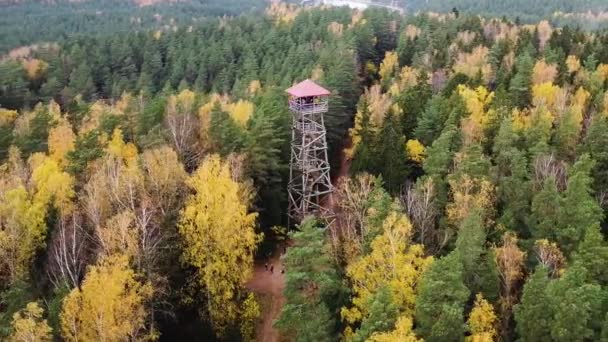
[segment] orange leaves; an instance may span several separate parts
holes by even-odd
[[[533,84],[537,85],[544,83],[553,83],[558,72],[556,64],[547,64],[544,59],[540,59],[542,60],[537,61],[533,69],[533,74],[532,78]]]
[[[300,11],[300,7],[277,0],[273,0],[270,5],[266,10],[266,14],[270,17],[274,19],[276,25],[285,24],[290,24],[296,18]]]
[[[413,40],[418,37],[421,33],[422,32],[421,29],[414,25],[409,24],[409,25],[406,26],[403,32],[403,33],[408,39]]]
[[[48,67],[47,63],[41,60],[34,58],[26,59],[22,61],[23,68],[25,69],[27,76],[30,80],[38,80],[46,71]]]
[[[337,37],[341,37],[343,33],[344,29],[344,25],[334,21],[329,24],[328,23],[327,31],[331,33]]]
[[[580,70],[581,66],[580,60],[576,56],[572,55],[569,55],[566,60],[566,65],[569,73],[574,73]]]
[[[481,45],[473,49],[471,53],[462,52],[458,53],[456,61],[453,67],[453,71],[456,73],[461,73],[466,75],[471,78],[476,78],[480,72],[483,78],[487,83],[492,75],[492,71],[488,59],[489,49],[486,47]]]
[[[553,30],[550,24],[547,20],[543,20],[537,25],[537,29],[539,41],[539,45],[542,50],[551,37]]]

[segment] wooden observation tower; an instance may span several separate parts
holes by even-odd
[[[289,206],[288,211],[289,218],[297,223],[308,216],[315,216],[325,218],[333,216],[332,210],[321,205],[324,198],[332,193],[334,189],[331,183],[327,141],[323,115],[328,111],[328,99],[330,92],[310,80],[306,80],[286,90],[289,95],[289,107],[292,114],[292,137],[291,148],[290,177],[288,185]]]

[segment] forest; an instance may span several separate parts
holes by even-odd
[[[525,24],[512,19],[480,17],[463,9],[403,15],[374,7],[363,11],[345,8],[305,7],[275,1],[263,10],[224,12],[236,2],[227,1],[220,14],[212,11],[193,22],[135,28],[109,24],[107,30],[86,31],[26,48],[0,59],[0,340],[15,341],[326,341],[414,342],[419,341],[608,341],[608,31],[556,25],[547,19]],[[294,224],[286,219],[292,121],[284,89],[307,78],[332,91],[325,120],[335,191],[332,198],[333,221],[313,217]],[[250,284],[262,271],[263,277],[282,280],[280,306],[272,317],[274,301]],[[272,273],[264,269],[279,253],[281,266]],[[9,30],[11,19],[2,15],[0,31]],[[275,331],[281,338],[266,340],[263,329]],[[14,37],[5,50],[31,39]]]

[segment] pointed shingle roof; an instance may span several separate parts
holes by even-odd
[[[307,79],[299,83],[286,90],[287,93],[295,97],[301,97],[322,96],[327,96],[331,94],[330,91],[320,86],[311,80]]]

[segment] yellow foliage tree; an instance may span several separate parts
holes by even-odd
[[[129,259],[135,257],[138,251],[138,233],[134,225],[134,214],[129,211],[124,211],[108,219],[105,225],[96,231],[100,246],[100,256],[105,257],[120,253],[129,258]]]
[[[378,128],[382,127],[385,117],[389,110],[392,105],[392,101],[389,95],[382,92],[380,85],[374,85],[368,89],[365,94],[369,108],[370,112],[370,121],[374,128]]]
[[[65,167],[67,153],[73,151],[74,149],[75,136],[70,123],[65,118],[61,118],[56,126],[49,130],[48,145],[50,157],[58,163],[61,167]]]
[[[5,192],[0,191],[0,221],[3,227],[0,231],[0,276],[9,284],[27,274],[36,251],[43,246],[47,228],[45,222],[46,209],[44,204],[32,199],[24,187],[20,185]]]
[[[143,284],[137,281],[134,271],[129,268],[127,256],[115,255],[102,260],[101,264],[90,268],[80,288],[75,288],[68,294],[64,300],[60,317],[62,336],[66,341],[131,341],[152,340],[157,337],[155,332],[148,331],[145,323],[148,315],[145,306],[152,295],[152,287],[148,284]]]
[[[424,161],[425,157],[425,150],[426,150],[423,144],[421,142],[416,139],[411,139],[406,142],[406,151],[409,159],[415,162],[420,163]]]
[[[393,77],[397,71],[399,67],[398,62],[398,54],[394,51],[387,51],[384,58],[380,66],[379,73],[382,82],[387,82]]]
[[[279,0],[272,0],[270,6],[266,10],[267,15],[275,20],[276,25],[284,24],[288,24],[294,21],[301,9],[297,6],[283,2]]]
[[[229,105],[228,109],[229,113],[235,122],[236,122],[242,126],[245,126],[248,121],[253,114],[254,110],[254,104],[246,100],[240,100],[233,104]]]
[[[253,260],[253,254],[260,237],[255,232],[256,213],[248,213],[248,203],[242,200],[246,186],[233,180],[229,166],[216,155],[211,155],[204,160],[202,164],[186,183],[195,191],[188,199],[181,215],[178,228],[184,242],[183,260],[197,269],[196,280],[206,294],[209,317],[218,335],[222,335],[227,325],[235,323],[239,310],[238,296],[245,281],[250,277]]]
[[[72,198],[75,196],[74,187],[75,180],[71,175],[66,172],[62,171],[57,161],[41,154],[35,154],[30,159],[30,164],[38,164],[33,168],[32,178],[36,191],[34,195],[34,200],[45,206],[52,203],[56,208],[60,210],[60,214],[65,216],[71,212],[73,208]]]
[[[497,334],[496,328],[497,318],[492,305],[485,300],[481,294],[477,294],[474,306],[470,314],[468,322],[468,325],[471,335],[465,339],[469,342],[490,342],[495,341]]]
[[[17,117],[18,114],[16,110],[10,110],[2,108],[0,108],[0,127],[12,124]]]
[[[27,304],[26,308],[18,312],[13,315],[12,326],[13,331],[8,340],[11,342],[37,342],[52,341],[51,329],[47,323],[46,319],[42,319],[43,313],[43,309],[35,302],[31,302]]]
[[[328,31],[337,37],[341,37],[343,33],[344,29],[344,25],[340,23],[333,21],[327,26]]]
[[[368,314],[367,307],[370,299],[381,287],[386,286],[391,292],[394,303],[403,315],[408,316],[413,315],[417,285],[421,275],[432,261],[432,257],[425,257],[422,245],[410,243],[412,232],[412,225],[404,214],[392,211],[382,224],[382,233],[371,242],[371,252],[351,264],[347,268],[347,274],[353,285],[353,306],[349,308],[342,308],[341,314],[346,323],[353,324],[360,321]]]
[[[492,183],[484,179],[471,178],[469,175],[464,175],[457,179],[449,181],[453,199],[446,207],[446,214],[449,222],[455,226],[458,226],[466,216],[470,213],[472,209],[477,208],[484,210],[488,210],[493,207],[494,199],[494,187]]]
[[[255,331],[257,320],[261,314],[260,307],[255,297],[252,293],[249,293],[247,297],[242,304],[240,330],[243,341],[247,342],[251,342],[256,340],[255,335]]]
[[[608,80],[608,64],[601,63],[597,68],[597,70],[596,71],[602,81],[604,81]]]
[[[413,322],[411,318],[406,316],[402,316],[398,318],[395,327],[393,331],[382,333],[374,333],[366,342],[423,342],[423,340],[417,338],[413,330]]]
[[[399,85],[400,89],[405,90],[411,87],[416,85],[418,81],[419,72],[420,71],[416,69],[409,66],[405,66],[401,69],[399,77],[400,79]]]
[[[558,100],[558,96],[560,95],[561,89],[560,87],[549,82],[533,85],[532,89],[533,99],[533,103],[536,107],[545,106],[547,109],[552,110],[554,109]]]
[[[484,140],[484,131],[492,121],[496,119],[495,111],[488,108],[494,97],[494,93],[488,91],[485,87],[481,86],[475,89],[472,89],[464,85],[458,85],[458,92],[463,99],[470,115],[462,119],[462,129],[465,136],[465,143],[478,142]]]
[[[121,129],[115,129],[111,139],[108,143],[106,150],[107,154],[112,157],[118,160],[123,162],[128,165],[135,163],[137,159],[138,153],[137,149],[135,145],[131,143],[125,143]]]

